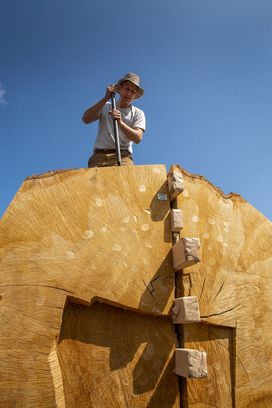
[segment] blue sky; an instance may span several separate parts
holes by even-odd
[[[146,94],[135,104],[146,112],[147,129],[142,142],[134,147],[135,164],[152,164],[165,163],[167,168],[176,163],[193,173],[201,174],[226,193],[235,192],[241,195],[268,218],[272,218],[271,158],[272,104],[272,0],[163,0],[139,0],[135,3],[119,0],[105,2],[88,0],[9,0],[0,4],[0,139],[1,165],[0,217],[26,177],[50,170],[86,167],[96,134],[97,124],[84,125],[81,121],[83,111],[103,96],[106,85],[114,82],[130,71],[140,74]]]

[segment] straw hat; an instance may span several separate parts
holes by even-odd
[[[144,92],[144,90],[141,86],[140,88],[140,78],[137,74],[133,73],[129,72],[131,73],[128,73],[122,78],[118,81],[116,85],[117,89],[117,92],[119,92],[118,88],[123,82],[128,81],[132,83],[137,86],[138,90],[138,92],[136,98],[138,98],[142,96]]]

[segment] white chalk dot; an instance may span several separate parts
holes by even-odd
[[[152,168],[152,171],[156,174],[160,174],[161,173],[161,169],[159,168]]]
[[[199,221],[199,217],[196,215],[195,214],[192,218],[192,220],[194,223],[198,223]]]
[[[139,191],[141,192],[145,192],[146,191],[146,187],[143,183],[142,185],[139,185]]]
[[[150,248],[151,249],[152,248],[152,244],[148,242],[145,242],[145,246],[146,248]]]
[[[148,343],[146,347],[146,348],[145,352],[149,355],[153,355],[154,353],[154,348],[153,343]]]
[[[85,239],[90,239],[94,237],[94,232],[92,230],[88,230],[86,231],[85,232]]]
[[[148,231],[150,227],[149,226],[148,224],[144,224],[141,226],[141,230],[144,231]]]
[[[38,299],[36,300],[36,304],[37,306],[41,306],[45,304],[46,300],[47,299],[45,295],[41,296],[43,295],[39,295]]]
[[[122,384],[126,386],[130,385],[129,384],[129,379],[127,377],[123,377],[121,380]]]
[[[74,252],[72,251],[66,251],[67,258],[72,259],[76,258],[76,256]]]
[[[116,251],[121,251],[121,246],[119,244],[115,244],[113,247],[113,250]]]
[[[98,196],[95,200],[95,203],[97,207],[101,207],[103,204],[102,198],[101,200]]]
[[[229,232],[229,228],[230,224],[229,222],[225,222],[223,223],[224,227],[223,228],[224,232]]]

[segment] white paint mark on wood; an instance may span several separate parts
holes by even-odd
[[[203,236],[204,239],[209,239],[209,233],[207,232],[205,232]]]
[[[146,351],[145,349],[146,354],[147,354],[151,356],[154,354],[154,348],[153,343],[149,342],[146,347]]]
[[[152,249],[152,244],[149,242],[145,242],[145,247],[148,248]]]
[[[161,169],[159,168],[152,168],[152,171],[156,174],[161,174]]]
[[[100,230],[100,232],[104,232],[108,231],[108,227],[107,224],[103,226],[102,226]]]
[[[97,207],[102,207],[103,206],[103,202],[101,198],[97,197],[95,199],[95,203]]]
[[[141,192],[145,192],[146,190],[146,186],[144,184],[140,184],[142,185],[139,185],[139,191]]]
[[[230,224],[229,222],[224,222],[223,225],[224,227],[223,228],[224,232],[228,232],[227,233],[229,232],[229,228]]]
[[[47,297],[43,295],[39,295],[39,299],[38,297],[36,303],[37,306],[41,306],[45,304],[47,298],[45,298]]]
[[[75,253],[72,251],[66,251],[67,258],[70,259],[75,259],[76,257]]]
[[[197,223],[199,222],[199,217],[196,215],[195,214],[192,218],[192,222]]]
[[[141,230],[144,231],[148,231],[150,228],[148,224],[144,224],[141,226]]]
[[[128,386],[129,384],[129,380],[127,376],[123,376],[121,379],[121,383],[125,386]]]
[[[85,239],[92,239],[94,236],[94,232],[91,230],[86,230],[85,233]]]

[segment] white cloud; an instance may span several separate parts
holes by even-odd
[[[7,103],[5,99],[5,97],[6,91],[3,89],[1,81],[0,82],[0,107],[2,107],[6,105]]]

